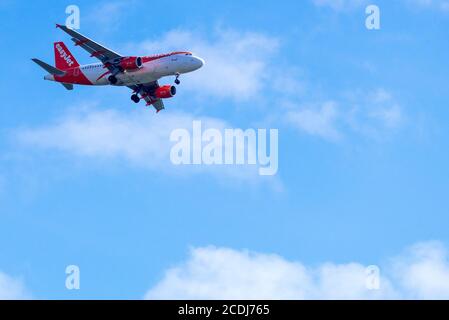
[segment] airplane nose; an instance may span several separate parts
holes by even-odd
[[[200,66],[200,68],[204,66],[205,64],[205,63],[204,59],[200,58],[196,58],[198,59],[198,62]]]
[[[197,57],[193,57],[193,61],[196,69],[198,69],[204,66],[205,62],[202,58]]]

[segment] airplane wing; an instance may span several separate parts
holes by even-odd
[[[162,100],[154,97],[152,95],[155,89],[159,87],[158,80],[153,82],[141,85],[137,85],[129,86],[129,88],[133,90],[136,93],[140,94],[143,99],[147,102],[147,106],[151,105],[155,108],[157,112],[159,112],[164,109],[165,109],[164,104]]]
[[[153,107],[157,110],[157,113],[160,112],[160,111],[165,109],[165,107],[163,101],[160,99],[155,100],[157,101],[152,102]],[[148,102],[146,103],[151,103],[149,102],[145,99]]]
[[[95,57],[99,59],[102,63],[106,63],[123,57],[121,55],[105,47],[98,43],[67,27],[66,26],[57,24],[57,28],[59,28],[71,36],[75,44],[75,46],[79,46],[84,49],[91,54],[91,57]]]

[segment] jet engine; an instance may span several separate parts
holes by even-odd
[[[120,62],[120,67],[124,70],[134,70],[142,68],[143,64],[142,59],[141,57],[124,57]]]
[[[154,94],[155,97],[159,99],[163,99],[170,98],[176,95],[176,87],[174,86],[169,85],[165,85],[155,89]]]

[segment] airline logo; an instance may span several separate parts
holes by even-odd
[[[73,62],[71,55],[66,53],[66,51],[62,48],[60,44],[56,44],[56,48],[60,55],[60,57],[64,59],[70,68],[74,63],[74,60]]]

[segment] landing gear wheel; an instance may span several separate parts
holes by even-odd
[[[176,85],[179,85],[180,83],[179,76],[181,75],[178,73],[177,72],[176,77],[175,81],[174,81]]]
[[[140,99],[138,95],[137,94],[133,94],[131,97],[131,100],[136,103],[139,103],[140,101]]]
[[[117,84],[118,80],[115,76],[112,75],[108,77],[108,81],[113,85]]]

